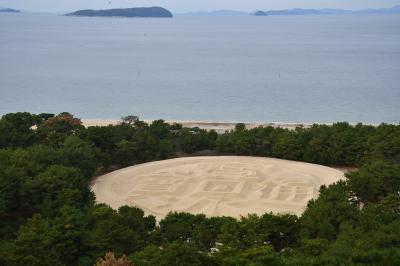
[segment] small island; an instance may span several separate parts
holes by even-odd
[[[19,13],[22,11],[15,9],[9,8],[5,8],[1,9],[0,7],[0,12],[7,13]]]
[[[119,9],[97,10],[81,10],[71,13],[65,15],[68,16],[74,16],[95,17],[156,17],[169,18],[173,17],[172,13],[168,10],[164,8],[160,7],[141,7],[139,8],[123,8]]]
[[[266,12],[262,11],[258,11],[253,14],[255,16],[267,16],[268,14]]]

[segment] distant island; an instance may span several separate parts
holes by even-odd
[[[336,9],[329,8],[321,9],[307,9],[299,8],[279,10],[270,10],[266,11],[262,10],[259,10],[255,12],[249,12],[233,10],[226,10],[204,11],[195,11],[183,13],[176,13],[173,15],[180,16],[186,16],[215,17],[250,16],[265,16],[288,15],[322,15],[345,14],[365,14],[363,15],[372,14],[400,14],[400,5],[391,8],[369,9],[354,10]]]
[[[266,12],[262,11],[258,11],[253,14],[255,16],[267,16],[268,14]]]
[[[283,10],[275,10],[265,11],[264,13],[267,15],[320,15],[329,14],[329,13],[322,10],[310,9],[305,9],[295,8],[297,9]]]
[[[322,15],[345,14],[400,14],[400,5],[391,8],[371,9],[354,10],[334,9],[303,9],[299,8],[283,10],[258,11],[252,14],[255,16],[280,15]]]
[[[21,11],[16,9],[8,8],[0,8],[0,12],[7,13],[20,13]]]
[[[142,7],[138,8],[131,8],[100,10],[81,10],[71,13],[66,14],[66,16],[74,16],[95,17],[162,17],[169,18],[173,17],[172,13],[168,10],[164,8],[160,7]]]

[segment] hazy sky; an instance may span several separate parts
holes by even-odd
[[[357,9],[368,8],[391,7],[391,6],[400,5],[400,0],[0,0],[0,7],[7,7],[16,8],[28,11],[41,11],[60,12],[86,8],[97,9],[124,7],[149,6],[162,6],[167,8],[174,12],[194,11],[203,10],[230,9],[247,11],[276,9],[293,8],[297,7],[306,8],[327,8],[325,7],[338,8]]]

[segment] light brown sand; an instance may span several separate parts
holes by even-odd
[[[97,178],[93,183],[92,190],[95,194],[98,202],[107,204],[114,208],[126,205],[141,207],[147,214],[155,215],[159,219],[163,218],[169,211],[189,212],[194,214],[203,213],[209,216],[227,216],[238,217],[253,213],[261,215],[267,212],[301,214],[304,210],[309,200],[318,196],[319,187],[324,184],[330,184],[344,178],[343,172],[330,168],[318,165],[275,159],[254,157],[223,156],[225,157],[192,157],[153,162],[122,169]]]

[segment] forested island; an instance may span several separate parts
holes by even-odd
[[[262,126],[247,130],[243,124],[238,124],[235,129],[222,134],[195,128],[184,128],[179,124],[169,124],[160,119],[148,124],[133,116],[123,118],[119,125],[84,127],[79,119],[69,113],[51,114],[10,113],[0,118],[0,265],[144,265],[357,265],[400,265],[400,125],[383,124],[376,126],[358,124],[338,123],[331,125],[315,125],[310,128],[299,127],[294,130]],[[180,213],[170,213],[157,224],[154,216],[147,215],[139,208],[125,206],[115,210],[103,204],[96,204],[94,195],[88,187],[92,177],[123,167],[151,161],[201,154],[205,152],[217,155],[242,155],[272,157],[333,166],[348,167],[347,180],[320,187],[320,198],[309,201],[307,209],[301,216],[266,213],[260,216],[252,215],[239,219]]]
[[[81,10],[71,13],[65,15],[68,16],[75,16],[96,17],[162,17],[169,18],[173,17],[172,13],[168,10],[164,8],[160,7],[142,7],[140,8],[124,8],[118,9],[96,10]]]
[[[20,13],[21,11],[16,9],[8,8],[0,8],[0,12],[9,13]]]

